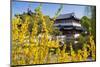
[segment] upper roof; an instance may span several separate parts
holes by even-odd
[[[69,13],[67,14],[62,14],[57,17],[56,20],[63,19],[67,19],[72,18],[77,20],[81,20],[75,16],[75,13]]]

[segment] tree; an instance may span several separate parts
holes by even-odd
[[[96,6],[87,6],[85,12],[86,16],[90,16],[90,23],[91,21],[90,25],[91,23],[91,35],[93,35],[93,39],[96,40]]]
[[[86,28],[89,33],[91,33],[91,24],[90,20],[87,16],[83,16],[81,19],[81,22],[82,26]]]

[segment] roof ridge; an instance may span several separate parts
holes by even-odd
[[[64,15],[68,15],[72,14],[75,15],[75,13],[73,12],[69,13],[61,14],[58,16]]]

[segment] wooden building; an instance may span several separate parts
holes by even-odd
[[[66,36],[67,40],[69,40],[73,38],[74,36],[74,39],[78,37],[80,34],[80,33],[85,31],[85,30],[80,23],[80,19],[75,16],[75,13],[71,13],[67,14],[62,14],[58,16],[55,22],[54,26],[58,27],[59,29],[63,34],[64,35]]]

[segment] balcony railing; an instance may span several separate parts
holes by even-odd
[[[65,23],[55,23],[54,26],[76,26],[81,27],[81,24],[80,23],[72,22],[69,22]]]

